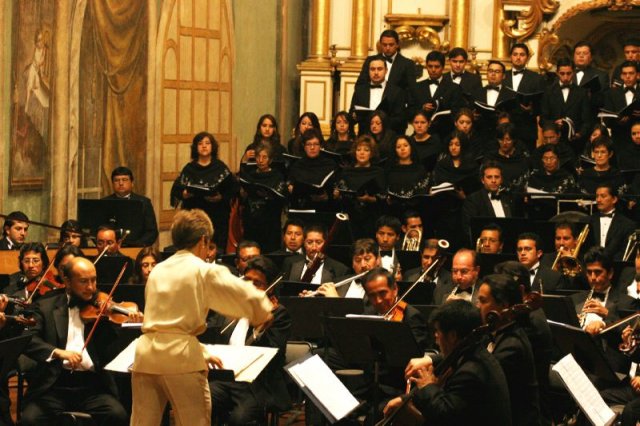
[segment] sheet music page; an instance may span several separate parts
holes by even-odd
[[[221,359],[225,369],[229,369],[234,371],[236,381],[252,383],[277,353],[278,349],[274,348],[254,346],[207,345],[205,345],[208,352],[213,355]]]
[[[119,354],[109,363],[105,366],[105,370],[123,373],[129,373],[134,361],[135,355],[136,346],[139,338],[136,338]]]
[[[343,418],[359,405],[356,399],[317,354],[296,365],[288,369],[292,374],[298,383],[308,388],[312,393],[332,415],[338,420]]]
[[[593,424],[597,426],[609,426],[614,422],[616,415],[606,404],[594,386],[588,378],[582,369],[577,363],[571,354],[568,354],[551,368],[560,375],[566,387],[579,405],[582,410]]]

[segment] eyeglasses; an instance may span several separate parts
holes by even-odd
[[[489,74],[499,74],[503,73],[503,70],[501,69],[488,69],[487,72]]]

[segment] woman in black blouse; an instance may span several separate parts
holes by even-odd
[[[444,147],[438,135],[429,133],[430,120],[428,114],[423,111],[419,111],[413,116],[412,124],[414,131],[413,135],[411,137],[414,143],[420,162],[428,172],[432,171],[439,156],[444,151]]]
[[[285,147],[281,144],[281,140],[277,122],[274,116],[270,114],[264,114],[259,119],[256,127],[256,131],[252,142],[246,149],[241,161],[242,163],[255,162],[256,148],[261,144],[265,144],[271,149],[271,161],[282,162],[282,154],[286,151]]]
[[[394,148],[386,169],[386,176],[387,190],[389,197],[390,213],[398,217],[402,217],[404,211],[410,208],[415,210],[424,207],[424,200],[420,201],[422,197],[415,198],[418,196],[427,194],[429,181],[428,175],[424,167],[419,161],[417,150],[411,139],[407,136],[401,135],[396,138],[392,148]]]
[[[377,144],[380,162],[386,161],[392,156],[393,144],[396,135],[390,127],[388,117],[386,113],[382,111],[375,111],[371,116],[369,121],[370,125],[368,134],[373,137]]]

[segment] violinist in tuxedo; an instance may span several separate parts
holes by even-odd
[[[506,377],[496,358],[490,355],[483,344],[473,344],[463,350],[461,346],[470,334],[482,324],[479,311],[468,302],[457,300],[445,304],[436,309],[430,318],[441,355],[412,359],[405,369],[405,378],[417,386],[418,390],[413,397],[413,403],[424,418],[435,424],[444,425],[479,425],[483,426],[511,424],[510,396]],[[443,362],[452,363],[451,374],[446,377],[437,377],[434,370]],[[386,417],[409,396],[400,396],[390,401],[383,410]],[[448,357],[455,356],[454,351],[464,355],[453,359]]]
[[[504,84],[506,69],[503,63],[499,61],[491,60],[488,62],[487,75],[488,85],[474,92],[473,97],[475,104],[475,110],[478,115],[478,127],[480,132],[484,135],[487,140],[494,140],[498,115],[502,112],[511,112],[515,104],[517,99],[516,93]]]
[[[638,63],[634,61],[627,61],[622,64],[620,74],[623,84],[622,86],[612,88],[605,93],[603,108],[608,111],[616,112],[621,110],[638,100],[638,80],[640,76],[638,73]],[[612,134],[612,139],[618,148],[623,147],[628,139],[632,123],[640,119],[640,109],[632,112],[632,116],[623,116],[610,122]]]
[[[588,88],[590,95],[590,101],[592,113],[595,113],[603,105],[603,94],[609,85],[609,79],[607,73],[592,66],[593,56],[593,46],[585,40],[581,40],[574,45],[573,52],[573,58],[576,68],[576,72],[573,78],[573,83],[581,87]],[[597,88],[591,86],[591,80],[598,79]]]
[[[292,321],[285,307],[278,304],[274,294],[270,298],[275,308],[272,312],[274,319],[267,329],[253,328],[244,317],[225,329],[221,337],[222,343],[237,346],[256,346],[277,348],[278,352],[253,383],[214,381],[210,382],[213,412],[212,418],[217,418],[227,424],[233,425],[258,424],[263,420],[265,408],[275,408],[285,411],[291,403],[285,382],[283,369],[285,362],[286,343],[289,338]],[[277,277],[277,269],[271,260],[263,256],[257,256],[248,261],[244,274],[245,279],[252,281],[256,288],[264,291]],[[226,318],[225,328],[232,320]]]
[[[449,51],[448,58],[451,71],[444,74],[443,81],[451,81],[459,86],[464,96],[463,100],[467,107],[472,106],[468,100],[472,98],[472,94],[482,89],[482,81],[480,75],[466,71],[466,67],[468,59],[468,52],[463,48],[459,47],[455,47]]]
[[[36,372],[30,381],[26,396],[28,401],[22,411],[21,425],[31,425],[54,424],[57,415],[65,411],[82,411],[91,414],[96,425],[128,425],[128,415],[117,397],[117,391],[112,377],[103,368],[117,352],[112,346],[116,338],[115,330],[109,321],[101,321],[87,347],[83,349],[85,341],[91,327],[85,325],[80,316],[80,310],[92,302],[97,292],[95,266],[85,258],[74,258],[62,268],[66,289],[53,292],[37,301],[34,314],[37,324],[32,330],[33,336],[24,354],[38,363]],[[133,311],[129,316],[131,322],[142,322],[142,314]]]
[[[0,241],[0,250],[19,250],[20,246],[25,242],[28,234],[29,222],[27,215],[20,211],[16,211],[9,213],[5,219],[3,226],[3,237]]]
[[[463,208],[464,219],[467,226],[470,222],[470,218],[475,217],[515,217],[517,213],[514,202],[510,194],[502,191],[502,170],[500,165],[494,161],[487,161],[481,167],[480,172],[483,188],[469,195],[464,201]]]
[[[450,110],[452,112],[445,116],[440,116],[433,119],[429,131],[436,132],[441,139],[450,134],[453,129],[452,117],[458,110],[464,106],[462,91],[459,86],[452,82],[443,78],[443,73],[445,62],[445,57],[443,53],[435,50],[430,52],[426,57],[426,66],[429,77],[429,79],[416,83],[415,88],[410,97],[411,111],[417,111],[422,110],[431,116],[438,112]]]
[[[589,133],[592,119],[587,90],[574,84],[575,65],[569,58],[560,58],[557,63],[556,69],[557,80],[548,87],[542,97],[540,123],[543,128],[548,125],[554,124],[563,130],[575,153],[581,153],[581,139]],[[573,124],[573,134],[569,134],[569,125],[562,119],[569,119]]]
[[[367,57],[362,67],[361,71],[355,85],[366,85],[371,83],[370,74],[370,62],[381,57],[386,61],[388,73],[385,76],[385,81],[390,84],[399,87],[406,95],[412,90],[417,78],[419,77],[415,63],[401,54],[400,49],[400,39],[398,33],[394,30],[387,29],[382,32],[379,39],[379,43],[381,50],[381,54],[372,55]]]
[[[560,288],[564,287],[564,277],[558,272],[553,270],[549,267],[542,265],[540,261],[543,255],[543,251],[541,248],[541,239],[536,233],[527,232],[519,235],[517,240],[516,251],[520,263],[526,267],[530,275],[530,283],[531,291],[539,292],[542,294]]]
[[[120,166],[115,168],[112,172],[111,179],[114,193],[102,199],[108,200],[125,200],[140,201],[142,206],[142,211],[138,213],[143,217],[143,228],[129,237],[126,241],[126,245],[137,247],[137,246],[144,247],[152,245],[156,240],[158,236],[158,228],[155,213],[150,199],[146,197],[133,192],[134,182],[133,172],[129,168]]]
[[[323,254],[327,238],[326,230],[320,225],[309,225],[304,232],[304,246],[305,256],[294,256],[286,258],[283,263],[282,268],[286,281],[301,281],[303,277],[309,279],[312,284],[321,284],[327,282],[335,282],[338,278],[347,275],[348,268],[341,263]],[[315,270],[307,272],[310,267]]]
[[[512,66],[511,70],[507,71],[504,80],[504,85],[517,93],[528,94],[542,93],[544,90],[544,81],[541,75],[528,69],[527,64],[530,57],[530,53],[526,44],[522,43],[515,43],[511,48],[510,56]],[[538,134],[537,118],[540,106],[538,101],[523,99],[511,112],[512,121],[516,129],[516,138],[524,142],[530,151],[535,148]]]
[[[388,65],[383,56],[379,55],[368,60],[369,82],[361,83],[356,84],[352,98],[349,112],[351,117],[359,123],[359,133],[364,133],[369,127],[370,113],[363,113],[367,110],[372,111],[379,110],[383,111],[388,115],[390,127],[398,134],[404,134],[407,125],[406,102],[406,95],[404,91],[392,83],[385,80]],[[358,111],[355,107],[361,107],[366,109]]]
[[[609,183],[600,183],[596,189],[596,201],[597,213],[591,216],[591,222],[592,236],[596,246],[603,247],[607,256],[611,257],[615,260],[621,260],[623,255],[628,238],[635,230],[636,226],[635,222],[629,219],[617,210],[618,196],[617,190]]]

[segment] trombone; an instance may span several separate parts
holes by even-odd
[[[629,235],[627,243],[622,260],[624,262],[628,262],[632,254],[638,247],[639,242],[640,230],[636,230],[630,235]]]
[[[578,259],[578,255],[581,247],[585,242],[589,232],[589,225],[586,223],[578,237],[574,250],[567,255],[563,255],[563,251],[559,250],[552,266],[552,269],[572,278],[582,273],[582,267]]]

